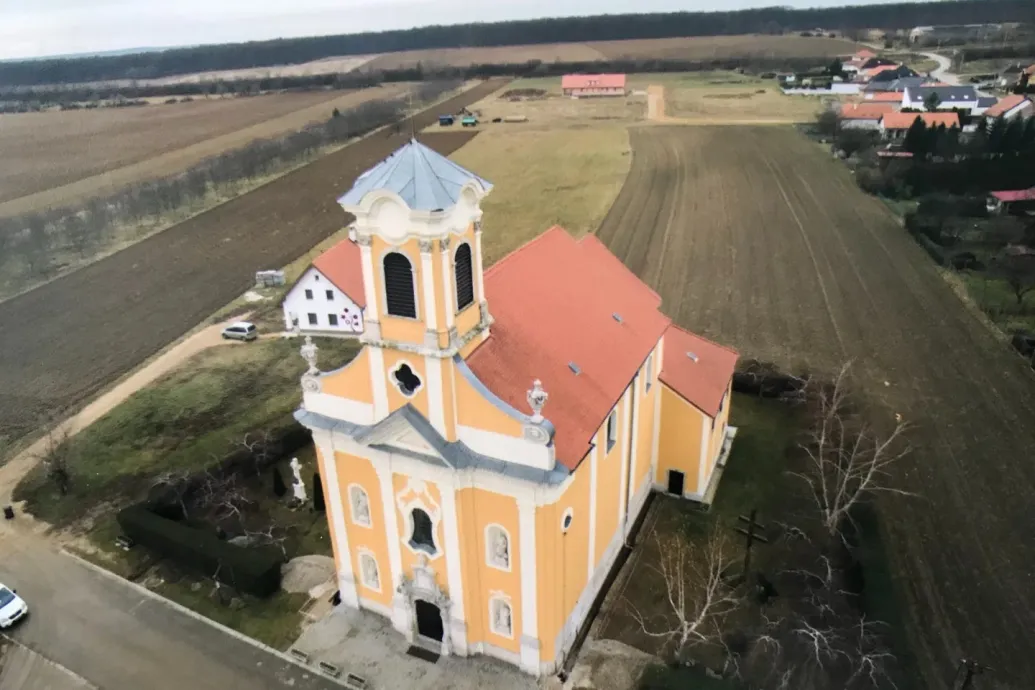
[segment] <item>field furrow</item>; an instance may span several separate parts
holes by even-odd
[[[665,309],[680,324],[738,348],[744,356],[774,361],[786,367],[828,370],[853,359],[860,387],[881,419],[900,413],[912,426],[913,452],[897,479],[917,496],[882,499],[881,510],[895,575],[909,611],[908,628],[919,667],[930,688],[948,688],[959,657],[976,657],[996,669],[995,680],[1005,688],[1027,688],[1035,673],[1030,641],[1035,618],[1035,541],[1027,537],[1035,527],[1029,499],[1035,489],[1035,380],[1022,361],[952,292],[930,260],[877,201],[860,193],[847,170],[788,127],[641,127],[633,130],[634,159],[628,182],[600,231],[601,237],[662,295]],[[686,174],[670,171],[645,191],[633,186],[649,175],[640,168],[673,165],[680,160]],[[658,243],[666,237],[664,254],[631,245],[630,236]],[[675,214],[641,212],[674,198],[682,199]]]

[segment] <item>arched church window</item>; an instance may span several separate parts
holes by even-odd
[[[458,313],[474,301],[472,258],[470,244],[460,244],[456,251],[454,261],[454,266],[456,285],[457,309]]]
[[[408,397],[413,396],[421,386],[422,382],[420,378],[412,369],[409,365],[404,363],[395,369],[391,375],[393,381],[401,393]]]
[[[412,265],[407,257],[397,252],[391,252],[383,258],[383,267],[385,286],[386,307],[388,315],[412,318],[417,318],[415,291]]]
[[[423,510],[419,508],[415,508],[411,511],[410,518],[412,530],[410,541],[410,546],[415,549],[419,549],[433,555],[438,551],[434,541],[433,534],[433,526],[430,516]]]
[[[501,596],[497,596],[490,599],[490,624],[492,632],[498,635],[509,638],[513,636],[513,630],[512,609],[509,601]]]
[[[509,536],[505,529],[498,525],[491,525],[486,528],[486,560],[489,565],[498,569],[509,571],[511,562],[510,541]]]

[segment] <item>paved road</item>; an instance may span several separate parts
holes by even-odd
[[[8,633],[11,638],[72,672],[100,690],[146,689],[151,690],[250,690],[289,688],[296,690],[330,690],[341,686],[187,615],[121,581],[99,573],[37,540],[0,525],[0,580],[13,587],[30,603],[31,617]],[[28,684],[4,690],[20,690],[37,687]]]
[[[956,85],[959,83],[957,75],[953,74],[949,71],[951,68],[951,60],[947,57],[934,53],[920,53],[924,56],[939,63],[938,67],[931,71],[931,75],[939,81],[947,84]]]

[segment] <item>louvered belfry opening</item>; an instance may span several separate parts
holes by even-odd
[[[455,274],[457,298],[457,311],[461,311],[474,301],[472,262],[470,244],[463,244],[458,247],[455,256]]]
[[[387,313],[391,315],[412,318],[417,318],[414,289],[413,270],[410,261],[403,255],[393,251],[385,256],[383,262]]]

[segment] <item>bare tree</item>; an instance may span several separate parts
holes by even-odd
[[[843,522],[850,517],[850,511],[867,495],[877,492],[909,493],[890,486],[889,468],[908,454],[909,449],[901,439],[907,427],[903,421],[897,421],[893,431],[887,435],[878,434],[848,408],[850,363],[843,366],[832,383],[813,386],[812,400],[816,408],[816,419],[808,440],[801,445],[808,460],[805,471],[791,473],[807,483],[819,511],[822,523],[830,538],[839,535]]]
[[[37,458],[42,462],[47,479],[54,483],[61,496],[66,496],[70,489],[72,477],[72,467],[75,463],[75,459],[77,451],[72,441],[72,436],[70,428],[59,424],[50,430],[44,438],[43,447]]]
[[[246,433],[242,440],[237,444],[246,449],[251,455],[254,469],[257,475],[260,474],[261,470],[267,463],[273,454],[273,442],[271,433],[268,429],[260,432],[252,433]]]
[[[281,551],[284,559],[287,560],[287,550],[284,544],[287,538],[286,534],[275,535],[275,531],[279,529],[277,526],[271,526],[263,531],[253,531],[245,530],[245,534],[254,545],[270,545],[278,547]]]
[[[243,521],[242,510],[252,503],[244,490],[237,486],[236,475],[230,474],[223,477],[208,471],[200,486],[198,504],[203,508],[209,508],[214,510],[214,517],[219,520],[235,516],[239,521]]]
[[[1021,308],[1025,296],[1035,289],[1035,255],[1024,253],[1011,253],[1009,246],[1007,250],[997,257],[990,263],[991,273],[1006,283],[1015,297],[1017,306]]]
[[[180,508],[184,517],[188,516],[188,512],[185,500],[190,477],[190,473],[184,470],[176,471],[171,470],[163,473],[156,477],[152,483],[152,488],[163,488],[167,489]]]
[[[637,607],[626,599],[626,605],[644,633],[649,636],[666,639],[673,648],[673,658],[683,660],[688,649],[702,643],[720,643],[721,629],[723,619],[742,604],[742,599],[723,575],[735,560],[728,540],[717,527],[708,536],[705,544],[695,544],[678,535],[663,538],[655,534],[659,557],[659,566],[650,566],[661,576],[668,604],[663,613],[647,617],[642,614]]]

